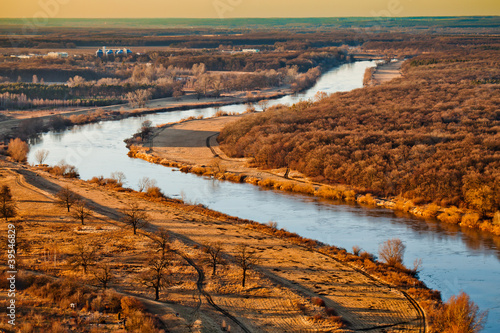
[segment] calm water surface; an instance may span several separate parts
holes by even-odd
[[[441,291],[444,299],[463,290],[484,310],[489,310],[488,322],[485,331],[489,333],[500,332],[500,289],[498,285],[500,278],[500,239],[477,232],[405,216],[397,216],[391,211],[383,209],[370,209],[354,205],[336,204],[310,197],[266,190],[247,184],[235,184],[182,173],[174,169],[148,163],[142,160],[129,158],[123,141],[137,131],[142,121],[149,119],[155,124],[177,121],[190,116],[211,116],[218,110],[212,108],[153,114],[138,118],[131,118],[81,126],[59,133],[52,132],[42,135],[40,141],[33,145],[29,157],[29,162],[34,163],[34,153],[41,148],[48,149],[50,153],[47,164],[55,164],[62,160],[77,167],[83,180],[100,175],[107,177],[113,172],[121,170],[127,177],[126,187],[136,188],[139,179],[145,176],[156,179],[159,185],[168,196],[183,198],[190,202],[204,204],[212,209],[236,216],[261,222],[276,221],[280,227],[304,236],[351,250],[352,246],[357,245],[372,253],[377,253],[379,245],[388,239],[396,237],[402,239],[407,246],[405,262],[410,267],[415,259],[422,258],[423,264],[421,278],[427,285]],[[374,66],[373,62],[364,61],[342,66],[323,75],[315,86],[305,93],[297,96],[287,96],[271,102],[288,104],[313,97],[318,90],[330,93],[361,88],[363,75],[367,67]],[[221,107],[224,111],[241,112],[247,108],[243,105]]]

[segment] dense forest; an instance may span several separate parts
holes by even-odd
[[[358,89],[350,92],[333,94],[318,101],[306,101],[290,106],[277,106],[258,114],[249,115],[226,127],[219,137],[223,150],[233,157],[251,157],[256,165],[263,168],[289,167],[300,171],[316,181],[351,185],[359,190],[382,196],[401,196],[417,203],[435,203],[442,206],[452,205],[474,209],[484,217],[491,217],[500,207],[500,76],[499,52],[485,47],[456,47],[453,51],[424,54],[406,61],[403,67],[404,77],[380,86]]]

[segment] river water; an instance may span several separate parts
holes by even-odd
[[[192,203],[201,203],[212,209],[243,218],[265,223],[271,221],[277,222],[279,227],[319,241],[351,250],[354,244],[369,252],[377,254],[379,245],[390,238],[400,238],[406,244],[405,265],[412,266],[414,259],[421,258],[423,262],[420,277],[429,287],[440,290],[445,300],[462,290],[468,293],[481,309],[489,311],[487,326],[484,331],[489,333],[500,332],[500,242],[500,238],[479,232],[403,215],[382,208],[367,208],[356,205],[338,204],[306,196],[266,190],[252,185],[223,182],[189,174],[129,157],[123,140],[131,136],[145,119],[151,120],[154,125],[176,121],[191,116],[212,116],[219,109],[206,108],[153,114],[146,116],[79,126],[60,133],[50,132],[42,135],[39,141],[32,145],[28,161],[34,163],[34,153],[39,149],[46,149],[50,152],[46,163],[53,165],[62,160],[77,167],[83,180],[102,175],[108,178],[112,172],[121,171],[126,175],[126,187],[137,188],[138,180],[145,176],[155,179],[166,195],[183,199]],[[271,102],[288,104],[313,97],[319,90],[330,93],[361,88],[364,71],[368,67],[374,66],[375,62],[364,61],[343,65],[324,74],[313,88],[298,96],[287,96]],[[247,108],[243,104],[221,107],[223,111],[242,112]]]

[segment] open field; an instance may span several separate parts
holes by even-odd
[[[137,282],[154,245],[146,235],[154,235],[160,226],[169,230],[171,247],[175,254],[169,267],[171,284],[161,294],[160,302],[145,301],[147,309],[154,314],[173,332],[184,332],[189,324],[198,325],[202,331],[220,327],[223,319],[230,324],[233,332],[239,332],[240,328],[208,303],[205,294],[209,295],[214,303],[227,311],[253,332],[322,332],[340,329],[338,322],[328,317],[323,307],[313,304],[313,297],[318,297],[348,324],[344,330],[366,330],[383,332],[383,327],[390,327],[395,332],[420,332],[419,313],[402,293],[333,258],[312,250],[249,228],[223,216],[211,217],[190,206],[172,202],[155,202],[138,195],[107,189],[78,180],[59,179],[31,168],[21,168],[3,160],[1,184],[10,186],[20,213],[15,224],[24,226],[18,237],[29,244],[31,249],[21,252],[20,268],[62,278],[73,278],[90,285],[95,284],[90,275],[78,270],[71,270],[67,263],[77,242],[91,242],[98,247],[100,265],[106,263],[112,267],[115,277],[111,285],[118,293],[151,299],[152,293]],[[69,217],[63,208],[55,204],[54,194],[65,186],[87,200],[94,215],[83,226]],[[132,201],[148,207],[150,225],[136,236],[121,222],[122,214],[119,210]],[[244,244],[259,255],[258,266],[248,274],[246,287],[240,287],[240,270],[232,261],[237,254],[237,247]],[[202,245],[222,241],[225,264],[220,266],[218,274],[214,277],[206,263]],[[205,278],[201,293],[195,282]]]

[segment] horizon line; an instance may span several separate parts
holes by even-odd
[[[397,16],[386,17],[384,16],[309,16],[299,17],[301,16],[293,17],[242,17],[229,17],[225,18],[213,17],[71,17],[51,18],[47,18],[47,20],[74,19],[146,19],[210,19],[219,20],[242,19],[312,19],[317,18],[317,19],[340,18],[382,18],[387,19],[410,18],[464,18],[485,17],[489,17],[491,18],[496,17],[500,18],[500,14],[494,15],[488,14],[490,15],[441,15]],[[0,17],[0,19],[27,19],[27,17]]]

